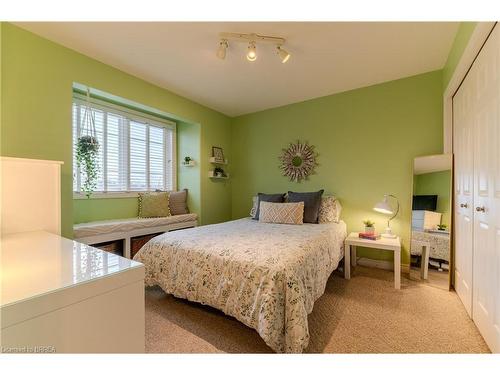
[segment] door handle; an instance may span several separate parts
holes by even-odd
[[[464,204],[460,204],[460,207],[464,208],[468,208],[468,204],[466,203]]]
[[[476,207],[476,211],[479,212],[485,212],[485,208],[484,206],[480,207],[478,207],[480,206]]]

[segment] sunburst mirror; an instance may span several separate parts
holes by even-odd
[[[317,154],[314,149],[314,146],[309,145],[307,142],[303,143],[299,141],[295,143],[290,143],[289,147],[285,149],[282,149],[282,154],[279,159],[281,160],[280,168],[284,176],[286,176],[292,181],[300,182],[303,180],[307,180],[309,175],[313,174],[316,166],[318,165],[316,161]]]

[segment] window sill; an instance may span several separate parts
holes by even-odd
[[[83,193],[79,193],[73,192],[73,199],[75,200],[98,199],[108,199],[131,198],[138,198],[138,194],[141,192],[96,192],[91,194],[90,198],[86,198],[88,197]]]

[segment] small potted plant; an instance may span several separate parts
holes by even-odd
[[[375,232],[375,226],[374,228],[375,223],[373,221],[369,220],[364,220],[363,222],[365,227],[364,230],[365,233],[370,234],[374,234]]]
[[[226,176],[223,169],[219,167],[215,167],[217,168],[214,168],[214,176],[217,177],[226,177]]]
[[[445,231],[447,227],[447,225],[445,224],[438,224],[437,227],[438,230],[441,231]]]
[[[194,160],[189,156],[185,156],[184,158],[183,165],[188,166],[194,166]]]

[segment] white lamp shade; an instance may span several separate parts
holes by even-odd
[[[389,205],[387,197],[387,195],[385,195],[384,198],[384,200],[376,204],[373,209],[378,212],[380,213],[387,214],[392,214],[394,213],[393,208]]]

